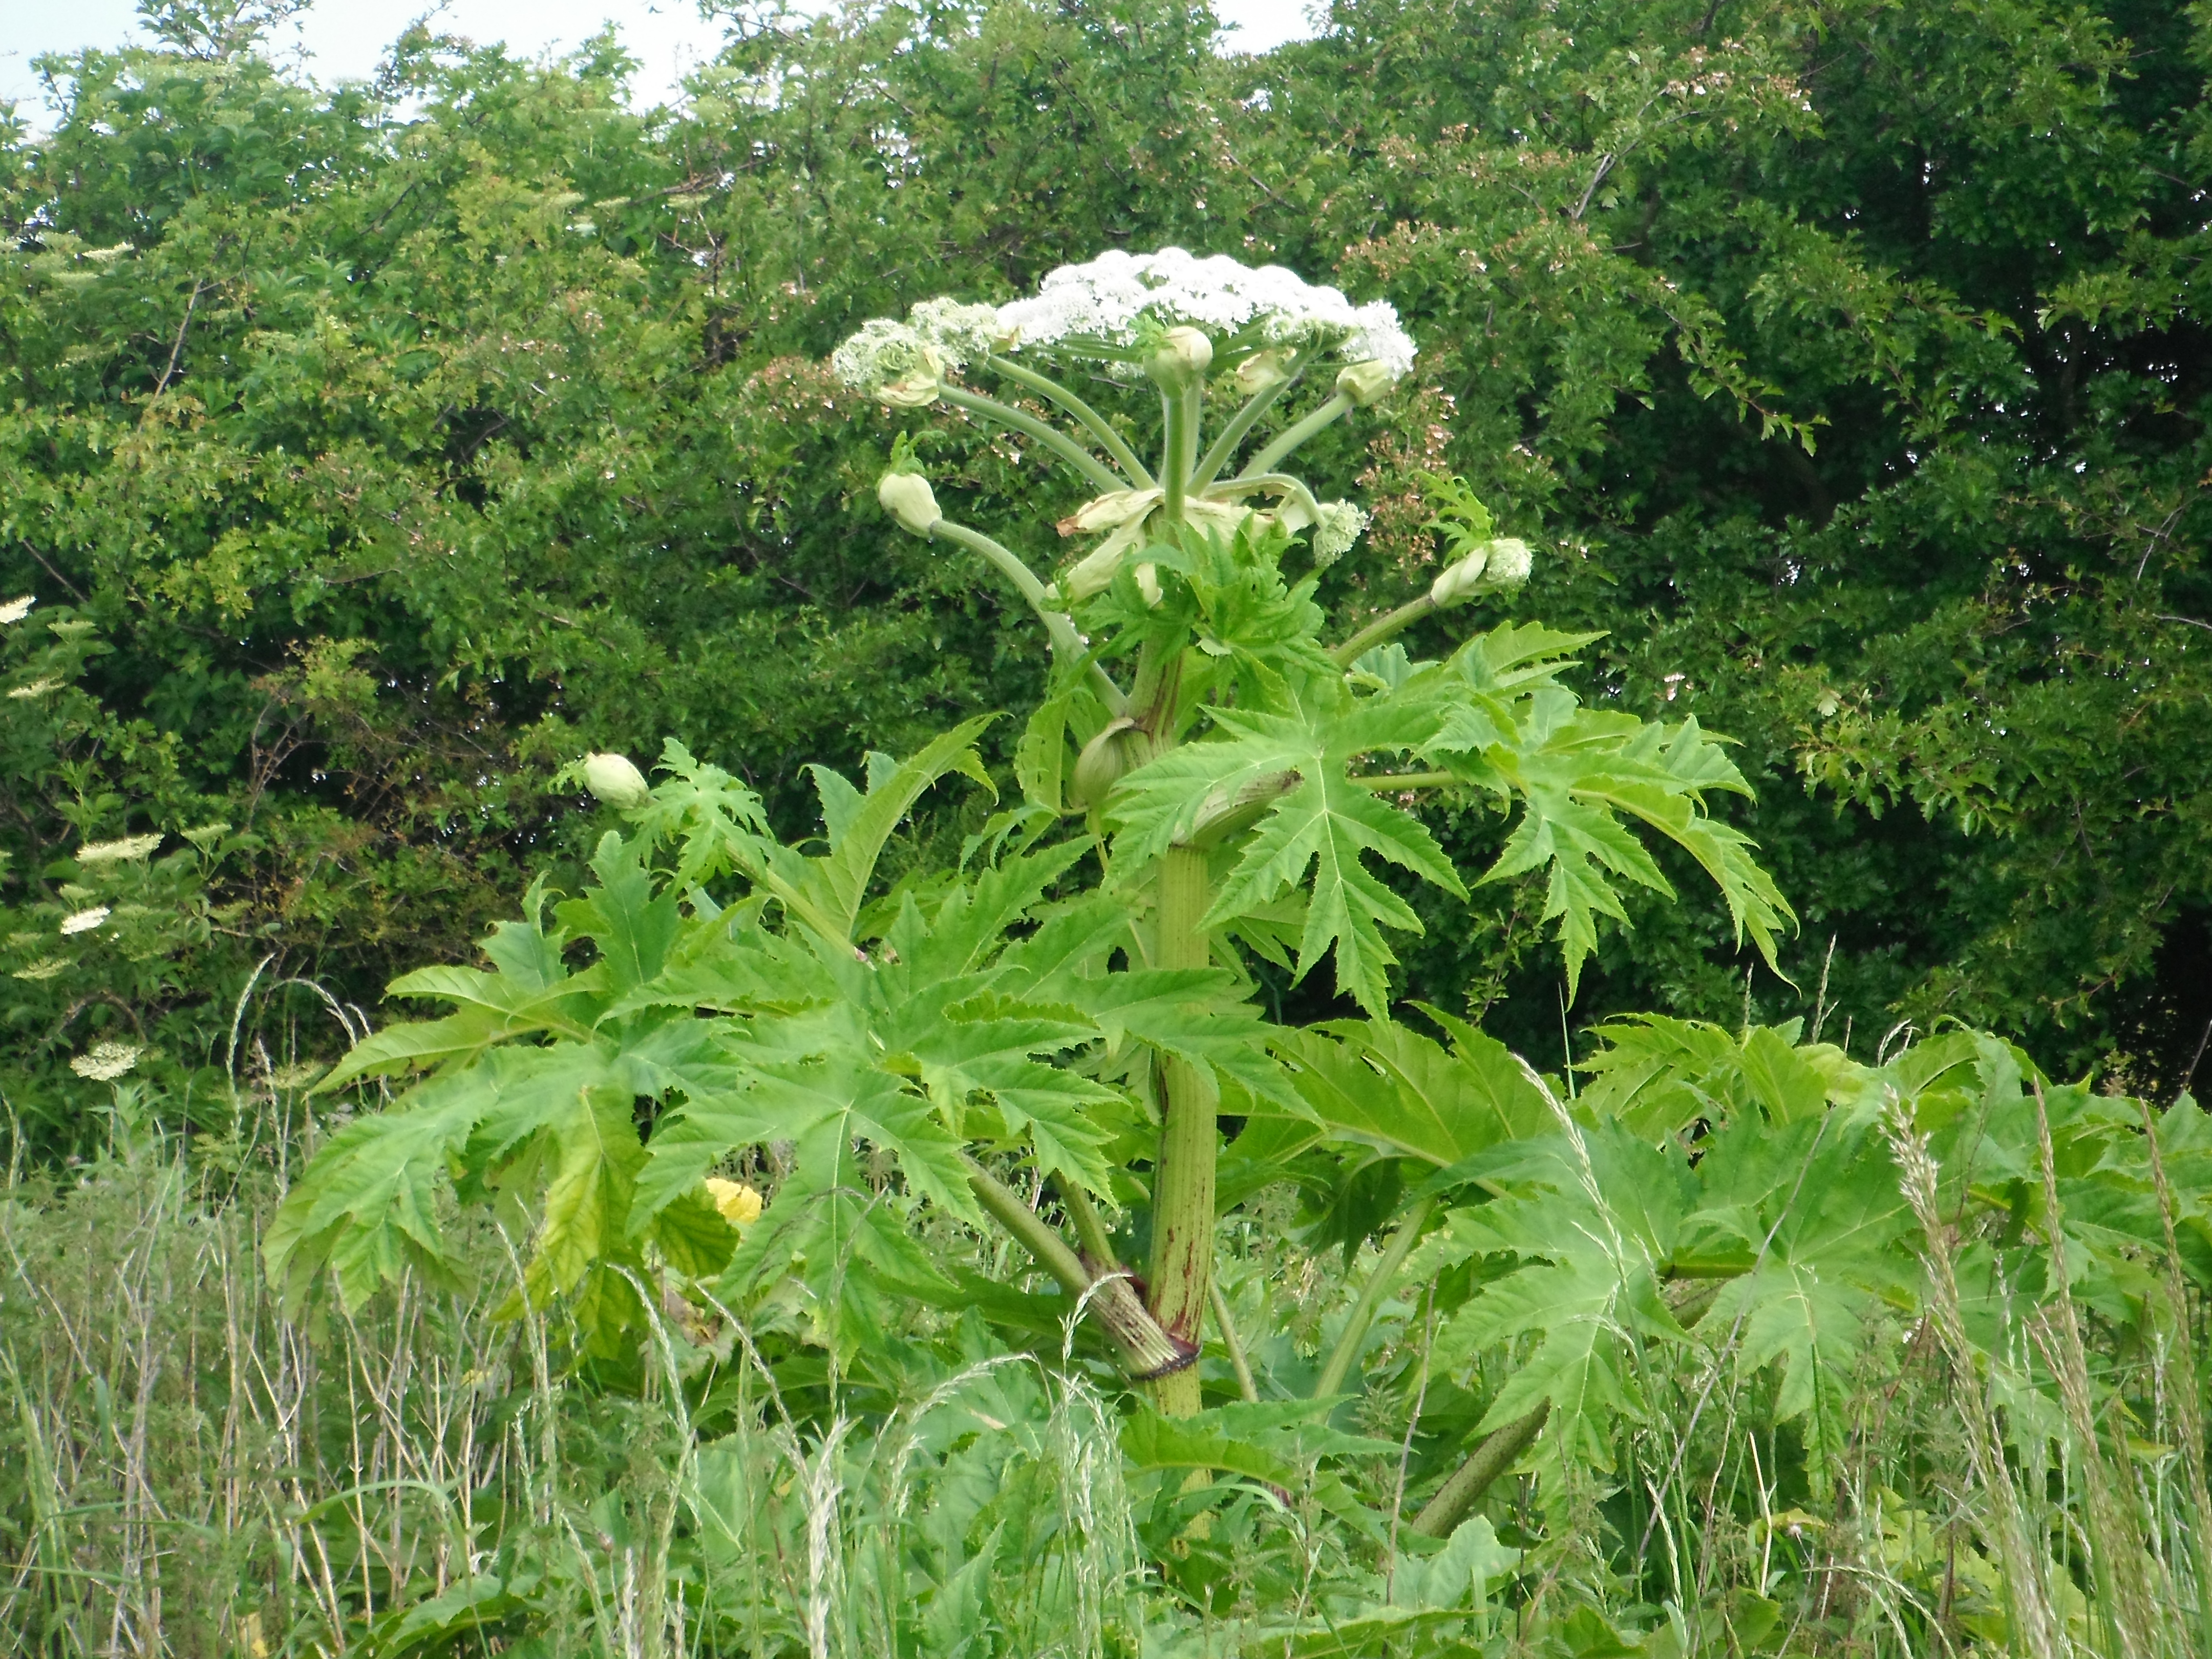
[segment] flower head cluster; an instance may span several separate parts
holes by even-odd
[[[896,406],[920,407],[934,401],[942,379],[994,351],[1084,341],[1131,347],[1143,332],[1183,326],[1224,335],[1255,329],[1269,347],[1255,374],[1281,374],[1283,348],[1318,347],[1343,364],[1365,369],[1355,400],[1364,406],[1410,370],[1416,349],[1389,301],[1356,306],[1334,287],[1312,285],[1280,266],[1250,267],[1226,256],[1198,257],[1170,246],[1146,255],[1111,250],[1083,264],[1062,266],[1046,276],[1036,295],[994,308],[940,296],[915,305],[906,321],[872,319],[838,348],[830,360],[839,380]]]
[[[104,842],[88,843],[80,848],[76,859],[81,866],[91,866],[143,859],[157,849],[164,837],[160,832]]]
[[[1410,370],[1415,347],[1387,301],[1356,307],[1336,288],[1311,285],[1282,266],[1249,267],[1226,256],[1199,257],[1171,246],[1150,255],[1111,250],[1083,264],[1063,266],[1046,276],[1036,297],[1002,306],[996,313],[1000,325],[1024,344],[1042,345],[1068,338],[1097,339],[1124,345],[1134,342],[1140,320],[1233,332],[1255,326],[1273,344],[1317,344],[1346,363],[1378,362],[1395,380]]]
[[[1319,519],[1311,533],[1311,552],[1316,566],[1328,566],[1349,550],[1366,528],[1371,515],[1356,505],[1346,501],[1322,502]]]
[[[0,625],[11,625],[22,620],[35,605],[35,599],[31,596],[22,596],[0,605]]]
[[[101,905],[79,910],[64,918],[59,926],[59,933],[65,937],[98,929],[111,915],[110,907]]]
[[[832,355],[832,368],[841,381],[897,406],[922,406],[934,401],[941,378],[991,351],[1002,336],[997,312],[989,306],[964,304],[943,295],[915,304],[904,324],[888,319],[870,319]]]
[[[73,1058],[70,1063],[71,1070],[78,1076],[93,1081],[109,1081],[126,1074],[136,1066],[143,1052],[142,1047],[108,1041],[95,1043],[88,1053]]]

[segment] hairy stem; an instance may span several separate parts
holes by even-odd
[[[1376,793],[1389,793],[1465,785],[1468,781],[1445,771],[1433,770],[1415,773],[1369,775],[1350,777],[1346,780],[1354,787]]]
[[[1266,411],[1296,384],[1318,349],[1310,346],[1300,350],[1286,368],[1285,380],[1252,397],[1224,427],[1197,465],[1191,486],[1200,490],[1215,480],[1233,456],[1236,448]]]
[[[1103,1273],[1120,1271],[1120,1263],[1101,1217],[1086,1193],[1071,1181],[1058,1179],[1055,1188],[1076,1233],[1080,1249],[1090,1259],[1088,1265],[1095,1271]]]
[[[945,402],[1024,434],[1046,445],[1097,485],[1103,493],[1112,493],[1135,487],[1063,434],[1048,423],[997,400],[951,386],[940,386],[939,396]]]
[[[1304,419],[1285,431],[1249,461],[1237,476],[1241,478],[1273,471],[1279,462],[1310,438],[1342,416],[1353,407],[1351,400],[1340,392],[1330,398]]]
[[[1195,487],[1189,483],[1194,476],[1201,433],[1204,396],[1202,381],[1194,380],[1182,393],[1185,409],[1184,459],[1182,468],[1187,490]]]
[[[1414,623],[1436,611],[1439,608],[1426,592],[1373,621],[1330,653],[1333,660],[1341,666],[1350,666],[1361,655],[1376,646],[1385,643]]]
[[[1152,475],[1120,434],[1091,404],[1060,383],[1024,365],[994,354],[986,359],[988,368],[1053,401],[1091,432],[1115,462],[1139,489],[1153,486]]]
[[[1433,1207],[1433,1200],[1422,1200],[1409,1212],[1370,1274],[1335,1344],[1315,1387],[1314,1396],[1317,1399],[1340,1393],[1359,1355],[1366,1335],[1401,1267],[1417,1242]]]
[[[969,1187],[983,1209],[1002,1225],[1070,1297],[1084,1301],[1109,1338],[1126,1373],[1134,1381],[1169,1378],[1193,1366],[1198,1349],[1194,1342],[1179,1340],[1163,1328],[1144,1306],[1126,1273],[1093,1273],[1050,1224],[975,1160],[967,1159]]]
[[[1491,1485],[1516,1462],[1540,1431],[1548,1415],[1550,1401],[1545,1401],[1526,1416],[1498,1428],[1480,1442],[1410,1525],[1412,1532],[1437,1539],[1449,1536]]]
[[[1217,1279],[1209,1279],[1209,1303],[1216,1327],[1238,1383],[1241,1396],[1248,1402],[1256,1403],[1260,1397],[1255,1379],[1235,1325],[1233,1313]]]
[[[1048,605],[1044,585],[1019,557],[993,538],[946,519],[940,519],[929,532],[930,539],[944,538],[981,555],[1008,578],[1044,625],[1054,653],[1070,663],[1082,660],[1086,649],[1075,630],[1071,617]],[[1094,662],[1091,667],[1094,687],[1116,718],[1127,713],[1127,699],[1101,665]]]
[[[1211,1079],[1183,1060],[1165,1058],[1161,1063],[1164,1122],[1153,1185],[1153,1249],[1149,1284],[1151,1313],[1177,1341],[1195,1345],[1208,1299],[1214,1227],[1218,1145],[1217,1099]],[[1205,853],[1172,847],[1163,854],[1158,881],[1157,933],[1152,966],[1166,969],[1204,968],[1208,959],[1207,939],[1200,925],[1211,902]],[[1168,1376],[1156,1387],[1155,1403],[1164,1416],[1193,1415],[1201,1407],[1195,1370]]]

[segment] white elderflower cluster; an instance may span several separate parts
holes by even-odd
[[[1089,338],[1131,344],[1140,318],[1233,333],[1255,324],[1268,340],[1279,343],[1321,344],[1345,363],[1377,362],[1395,380],[1411,370],[1415,345],[1387,301],[1355,306],[1336,288],[1312,285],[1280,266],[1249,267],[1223,254],[1200,258],[1181,248],[1168,247],[1147,255],[1111,250],[1083,264],[1063,266],[1046,276],[1036,298],[1013,301],[997,309],[998,324],[1023,344],[1041,345],[1067,338]]]
[[[101,905],[77,911],[64,918],[59,926],[59,933],[66,937],[97,929],[106,921],[111,914],[110,907]]]
[[[81,866],[92,866],[143,859],[158,848],[163,838],[160,832],[104,842],[88,843],[81,847],[76,860]]]
[[[36,601],[33,596],[23,596],[0,605],[0,625],[11,625],[22,620],[30,611]]]
[[[142,1047],[108,1041],[95,1043],[88,1053],[73,1058],[70,1062],[70,1069],[79,1077],[95,1081],[108,1081],[125,1075],[134,1068],[144,1051]]]

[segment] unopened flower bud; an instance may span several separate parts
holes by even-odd
[[[1528,580],[1534,558],[1527,544],[1519,538],[1502,538],[1488,542],[1440,574],[1432,583],[1430,598],[1440,609],[1480,593],[1516,589]]]
[[[1288,352],[1280,347],[1255,353],[1243,361],[1235,370],[1232,377],[1237,391],[1248,398],[1260,395],[1281,385],[1288,379]]]
[[[1370,360],[1349,365],[1340,371],[1335,382],[1335,391],[1358,407],[1364,408],[1373,404],[1389,393],[1399,377],[1390,366],[1381,361]]]
[[[1112,721],[1086,744],[1079,755],[1070,781],[1069,795],[1075,805],[1086,808],[1102,805],[1115,782],[1139,762],[1141,738],[1132,721],[1125,718]]]
[[[1438,574],[1431,586],[1430,599],[1436,606],[1443,608],[1455,605],[1475,592],[1483,576],[1489,556],[1489,549],[1486,546],[1457,561]]]
[[[1488,547],[1489,558],[1485,575],[1485,586],[1498,589],[1516,589],[1527,581],[1533,566],[1532,551],[1525,542],[1518,538],[1506,538],[1492,541]]]
[[[594,752],[586,757],[583,770],[585,782],[591,793],[599,800],[621,811],[631,811],[643,805],[650,795],[650,787],[646,778],[628,757],[619,754]]]
[[[1179,391],[1203,377],[1212,362],[1213,352],[1212,341],[1203,331],[1184,325],[1167,330],[1145,362],[1146,374],[1164,390]]]
[[[880,505],[907,531],[927,538],[942,519],[928,480],[919,473],[894,471],[885,473],[879,481],[878,494]]]

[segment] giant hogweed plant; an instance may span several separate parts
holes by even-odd
[[[1218,1212],[1317,1156],[1436,1172],[1550,1121],[1524,1066],[1449,1017],[1449,1051],[1390,1021],[1390,933],[1420,927],[1398,884],[1423,881],[1464,900],[1482,884],[1540,871],[1571,982],[1627,884],[1668,890],[1644,837],[1672,841],[1700,864],[1768,960],[1790,911],[1710,798],[1747,789],[1720,744],[1691,720],[1664,725],[1583,704],[1564,679],[1586,636],[1525,623],[1478,628],[1441,659],[1413,658],[1399,638],[1415,622],[1519,585],[1530,553],[1448,479],[1436,501],[1453,557],[1425,591],[1334,639],[1314,597],[1318,570],[1361,532],[1358,507],[1319,501],[1288,467],[1304,441],[1386,397],[1414,355],[1392,311],[1267,270],[1169,251],[1056,270],[1034,297],[995,308],[938,299],[866,326],[836,354],[837,373],[896,409],[945,404],[1024,436],[1097,489],[1059,527],[1078,550],[1054,576],[945,514],[903,442],[878,493],[903,529],[994,570],[1027,605],[1052,655],[1048,689],[1017,746],[1018,788],[951,866],[878,879],[884,854],[923,793],[954,778],[995,797],[971,719],[902,761],[875,754],[858,780],[817,766],[820,834],[779,843],[750,790],[671,743],[654,786],[620,757],[592,757],[581,775],[629,826],[601,841],[584,890],[556,902],[542,884],[486,943],[487,968],[425,968],[392,987],[454,1012],[364,1040],[321,1087],[415,1077],[393,1102],[341,1127],[289,1199],[268,1238],[270,1261],[296,1294],[329,1269],[349,1299],[406,1273],[444,1274],[443,1189],[493,1206],[527,1250],[526,1294],[568,1297],[586,1346],[617,1351],[671,1278],[733,1309],[801,1308],[815,1339],[848,1361],[908,1298],[975,1306],[1009,1323],[1071,1309],[1165,1419],[1197,1413]],[[921,1241],[942,1220],[1003,1232],[1065,1295],[1035,1298],[939,1259]],[[1254,994],[1255,957],[1304,976],[1324,965],[1367,1019],[1301,1030],[1269,1022]],[[1345,1388],[1377,1307],[1435,1210],[1417,1182],[1382,1261],[1319,1374],[1321,1396]],[[1457,870],[1413,808],[1439,796],[1488,802],[1516,821],[1492,868]],[[1152,392],[1158,419],[1101,411]]]

